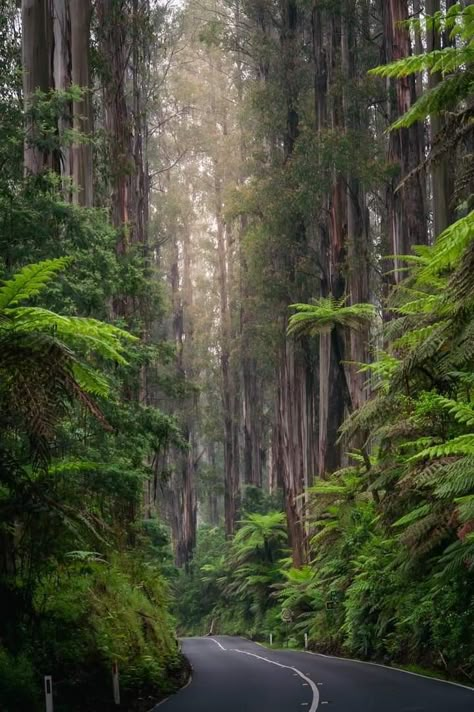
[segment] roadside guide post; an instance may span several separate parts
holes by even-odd
[[[44,679],[45,698],[46,702],[46,712],[53,712],[53,704],[52,681],[52,676],[45,676]]]
[[[309,649],[308,648],[308,634],[306,631],[304,635],[305,646],[305,650]]]
[[[120,705],[120,693],[119,680],[118,663],[114,662],[112,667],[113,687],[114,699],[115,705]]]
[[[273,644],[273,633],[270,633],[269,640],[270,638],[270,646],[274,645]]]

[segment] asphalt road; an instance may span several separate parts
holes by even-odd
[[[223,636],[211,638],[194,638],[183,640],[183,650],[193,666],[193,675],[190,684],[155,708],[156,712],[297,712],[332,712],[440,712],[474,712],[474,690],[381,666],[300,652],[268,650],[242,638]]]

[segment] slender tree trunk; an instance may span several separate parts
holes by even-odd
[[[369,299],[369,236],[368,213],[365,194],[359,179],[349,171],[346,177],[347,250],[347,290],[350,304],[367,303]],[[343,93],[343,107],[345,130],[349,135],[349,140],[355,140],[356,135],[360,135],[362,117],[356,100],[351,100],[347,93],[347,88],[356,82],[357,52],[355,33],[352,28],[357,24],[357,10],[355,1],[351,0],[346,6],[346,12],[341,15],[341,62],[343,74],[345,78]],[[369,329],[365,327],[358,330],[349,330],[349,350],[351,364],[348,369],[351,408],[359,408],[367,398],[365,375],[361,373],[358,364],[366,363],[368,356]]]
[[[436,237],[448,227],[454,219],[450,206],[453,190],[452,180],[448,156],[443,156],[432,163],[431,169],[432,191],[433,237]],[[434,147],[444,124],[443,116],[432,115],[430,119],[431,131],[431,143]],[[427,31],[427,52],[441,49],[441,36],[432,28]],[[431,16],[440,11],[440,0],[426,0],[426,13]],[[429,86],[432,90],[438,85],[441,79],[441,74],[429,74]]]
[[[306,561],[307,549],[305,526],[305,504],[304,497],[305,487],[310,483],[316,467],[315,429],[315,388],[310,348],[308,343],[297,344],[292,340],[286,340],[287,316],[281,322],[282,343],[279,352],[279,357],[276,416],[272,441],[272,469],[277,474],[272,478],[282,482],[290,543],[294,566],[299,567]],[[299,135],[298,85],[295,79],[299,70],[297,64],[300,36],[298,5],[295,0],[287,0],[282,3],[282,25],[280,35],[284,89],[286,96],[286,129],[283,141],[285,161],[290,161]],[[288,256],[281,267],[288,280],[288,293],[293,301],[305,298],[296,284],[296,265],[294,256]],[[295,245],[307,245],[307,232],[302,218],[294,222],[292,238]],[[287,303],[281,306],[286,311]]]
[[[343,104],[340,92],[336,91],[338,67],[342,44],[341,17],[320,9],[319,3],[315,2],[313,6],[312,22],[313,55],[315,70],[315,105],[316,131],[321,137],[328,128],[340,131],[344,130]],[[347,213],[348,191],[347,179],[333,170],[331,191],[321,206],[317,229],[319,236],[320,295],[324,297],[331,296],[339,298],[345,294],[344,268],[347,246]],[[337,442],[339,429],[344,417],[344,391],[341,370],[334,352],[331,334],[322,334],[320,338],[319,361],[319,436],[318,473],[322,477],[338,468],[341,462],[341,449]]]
[[[85,140],[74,143],[72,150],[72,175],[74,184],[73,201],[79,205],[89,207],[93,206],[93,180],[92,147],[89,140],[92,130],[92,111],[90,91],[89,46],[91,11],[91,0],[69,0],[70,16],[71,50],[71,83],[80,87],[84,92],[82,98],[78,101],[73,102],[73,129],[83,135]]]
[[[230,347],[231,337],[226,250],[225,227],[222,211],[222,188],[218,165],[216,161],[214,166],[215,210],[217,228],[216,232],[217,248],[217,272],[220,302],[221,344],[221,353],[220,357],[222,380],[222,397],[224,428],[224,476],[225,480],[224,491],[225,519],[225,529],[228,536],[233,535],[237,514],[237,500],[239,488],[239,483],[236,479],[236,472],[234,459],[235,453],[235,442],[233,398],[233,391],[231,379]]]
[[[394,165],[399,167],[399,174],[389,188],[389,226],[391,251],[394,256],[394,277],[397,282],[403,278],[403,264],[397,257],[410,254],[412,246],[416,244],[426,244],[428,240],[426,216],[426,194],[423,172],[415,170],[423,160],[423,148],[420,144],[419,126],[415,125],[409,128],[403,128],[390,134],[389,159]],[[407,0],[390,0],[386,3],[382,3],[385,21],[386,59],[389,63],[411,55],[411,44],[409,31],[404,24],[409,17]],[[394,120],[409,110],[416,99],[415,77],[405,77],[395,80],[395,102],[390,107],[392,112],[390,118]],[[403,186],[397,189],[397,185],[402,182]]]
[[[37,89],[47,93],[52,87],[52,47],[53,27],[50,0],[22,0],[22,50],[23,86],[25,105],[27,112],[31,104],[32,99]],[[24,151],[24,165],[26,174],[36,174],[46,169],[53,167],[53,158],[51,154],[34,145],[34,125],[27,121]]]
[[[69,0],[52,0],[54,52],[53,59],[53,81],[55,90],[64,91],[70,88],[72,60],[71,53],[71,29]],[[63,179],[64,193],[67,200],[71,200],[72,194],[72,187],[71,183],[72,171],[71,151],[69,146],[64,146],[61,152],[60,172]],[[59,129],[62,134],[72,128],[72,114],[70,113],[59,118]]]
[[[130,43],[128,33],[130,18],[126,10],[126,3],[121,0],[98,0],[97,9],[99,21],[100,44],[104,69],[104,97],[105,127],[109,143],[111,204],[111,219],[118,232],[117,251],[120,256],[126,254],[132,241],[131,228],[133,221],[131,213],[131,169],[133,161],[131,124],[125,91],[128,65],[128,55]],[[114,313],[118,316],[125,316],[130,308],[125,298],[117,296],[114,300]]]

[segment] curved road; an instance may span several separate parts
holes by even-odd
[[[191,638],[184,641],[183,650],[193,666],[193,676],[190,684],[175,695],[153,709],[157,712],[304,712],[469,712],[474,712],[474,690],[381,666],[302,652],[269,650],[242,638],[223,636],[211,638]]]

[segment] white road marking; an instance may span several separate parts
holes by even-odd
[[[360,660],[313,652],[311,651],[296,651],[302,653],[324,658],[356,663],[358,664],[379,667],[396,672],[402,673],[423,678],[431,681],[448,684],[468,690],[474,693],[474,687],[448,680],[444,680],[439,678],[426,675],[414,672],[393,666],[386,665],[369,661],[364,661]]]
[[[226,651],[227,649],[223,647],[223,645],[217,640],[213,638],[209,638],[209,640],[213,641],[216,645],[218,645],[221,650]]]
[[[303,679],[311,687],[313,695],[313,700],[309,712],[316,712],[319,705],[319,692],[313,681],[309,679],[306,675],[296,668],[294,667],[282,664],[273,660],[268,659],[253,653],[236,649],[231,651],[254,657],[267,663],[275,665],[282,668],[291,670]]]
[[[191,673],[188,680],[186,684],[176,692],[176,696],[177,695],[187,688],[192,682],[193,678],[192,671]],[[155,712],[156,709],[160,706],[166,703],[170,698],[171,697],[168,697],[161,701],[151,710],[148,712]]]
[[[474,693],[474,687],[460,683],[406,670],[395,666],[386,665],[378,663],[331,655],[324,654],[306,650],[295,650],[292,652],[304,653],[310,655],[324,657],[326,658],[352,662],[365,665],[370,665],[423,678],[429,680],[443,683],[459,687],[470,691]],[[240,636],[245,640],[253,643],[268,650],[268,647],[261,643],[259,643],[243,636]]]

